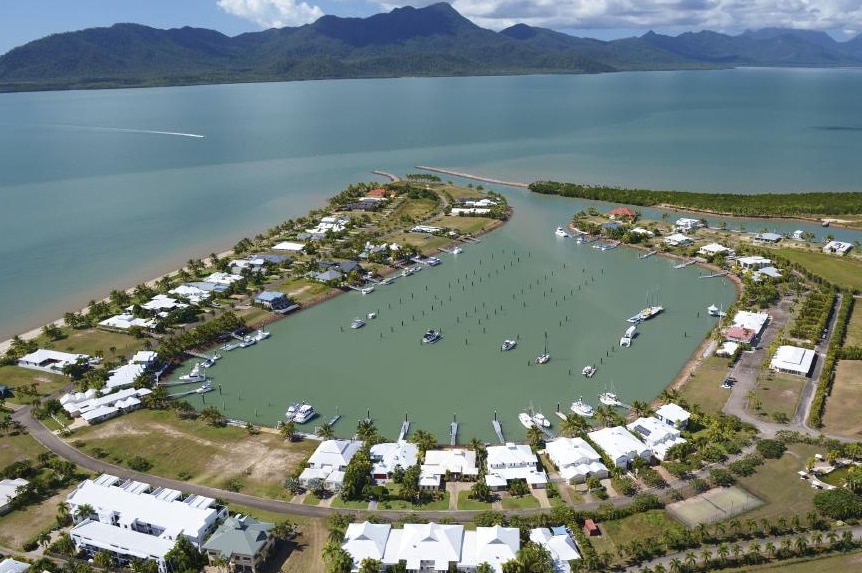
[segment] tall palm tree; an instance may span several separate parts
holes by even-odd
[[[419,451],[419,456],[420,460],[424,461],[426,452],[436,447],[438,442],[436,437],[429,432],[421,429],[419,429],[411,436],[410,441],[416,445]]]
[[[487,456],[487,449],[484,443],[480,440],[474,437],[469,441],[468,445],[468,449],[473,450],[476,455],[476,463],[477,467],[484,467]]]
[[[769,554],[771,558],[774,558],[776,553],[777,549],[774,543],[770,540],[766,542],[764,547],[765,551]]]
[[[761,553],[762,549],[759,542],[753,541],[755,542],[750,543],[748,547],[747,555],[750,561],[751,561],[755,564],[759,563],[762,557]]]
[[[675,557],[670,560],[669,567],[671,573],[682,573],[683,564],[682,560],[677,557]]]
[[[357,425],[357,437],[363,441],[367,441],[378,435],[378,431],[373,420],[368,418],[359,421]]]
[[[649,404],[644,401],[636,400],[631,403],[631,411],[638,417],[646,417],[650,416],[653,412],[651,409]]]
[[[566,415],[565,419],[561,422],[560,431],[563,436],[568,437],[582,436],[590,426],[586,419],[573,413]]]
[[[325,440],[329,440],[335,438],[335,434],[333,425],[328,422],[325,422],[315,430],[315,434],[319,437]]]
[[[797,555],[801,556],[805,554],[808,550],[808,540],[805,535],[798,535],[793,542],[794,549]]]
[[[694,551],[689,550],[685,554],[685,560],[686,566],[690,569],[694,569],[697,562],[697,558]]]
[[[77,520],[83,520],[88,518],[94,513],[94,509],[92,505],[88,504],[82,504],[77,507],[74,515]]]
[[[283,438],[289,441],[293,441],[295,433],[296,427],[296,423],[292,420],[287,420],[281,424],[279,431]]]
[[[544,442],[544,435],[537,425],[532,425],[527,431],[527,439],[530,444],[533,448],[540,448]]]

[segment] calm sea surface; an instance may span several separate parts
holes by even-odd
[[[729,71],[615,74],[591,76],[396,79],[0,95],[0,338],[36,327],[116,288],[126,288],[317,206],[351,182],[372,179],[372,168],[403,174],[424,163],[526,182],[540,178],[661,188],[735,192],[859,190],[862,174],[862,111],[856,98],[862,91],[862,72],[855,70],[737,70]],[[456,259],[364,298],[349,295],[273,326],[274,339],[229,358],[217,367],[225,406],[232,415],[273,423],[289,399],[310,399],[327,415],[337,406],[352,421],[369,408],[391,434],[405,411],[422,426],[441,434],[456,411],[467,435],[487,436],[495,407],[507,421],[531,401],[547,413],[581,394],[595,402],[596,389],[612,383],[626,400],[651,397],[669,381],[710,326],[700,312],[707,304],[731,301],[732,289],[720,280],[698,280],[696,270],[674,271],[661,259],[641,261],[623,249],[602,253],[555,240],[551,230],[587,203],[529,195],[526,191],[503,188],[517,211],[514,221]],[[668,307],[666,315],[646,325],[633,348],[605,356],[650,292]],[[381,317],[360,332],[340,332],[352,317],[379,308]],[[554,357],[545,369],[525,366],[542,346],[545,331]],[[447,339],[435,348],[418,348],[422,330],[443,327]],[[584,363],[608,360],[589,384],[578,374]],[[500,339],[521,335],[518,351],[499,355]],[[860,233],[829,229],[838,238],[859,240]],[[768,228],[785,232],[800,226],[769,223]]]

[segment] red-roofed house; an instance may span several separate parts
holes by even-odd
[[[387,190],[383,188],[377,188],[371,190],[367,192],[366,196],[376,198],[385,198],[391,196],[391,191]]]
[[[633,219],[637,216],[632,210],[627,207],[617,207],[606,213],[605,215],[611,219]]]
[[[751,344],[756,335],[754,330],[745,328],[740,326],[732,326],[726,330],[724,336],[725,340],[736,342]]]

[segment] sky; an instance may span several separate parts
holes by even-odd
[[[452,0],[451,4],[463,15],[482,27],[497,30],[519,23],[554,29],[575,35],[607,40],[640,35],[650,30],[671,35],[705,29],[734,34],[749,29],[784,27],[827,31],[838,40],[847,40],[862,31],[862,1],[858,0]],[[437,0],[420,0],[403,4],[365,0],[0,0],[0,55],[15,47],[50,34],[130,22],[161,28],[189,26],[214,29],[230,36],[274,27],[297,26],[312,22],[322,16],[364,17],[405,5],[425,6]]]

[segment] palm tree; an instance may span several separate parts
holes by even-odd
[[[436,447],[438,442],[436,437],[430,432],[420,429],[414,433],[410,439],[417,447],[419,451],[419,460],[424,461],[426,452]]]
[[[793,544],[795,552],[800,556],[804,555],[808,550],[808,540],[805,535],[798,535],[794,540]]]
[[[761,553],[762,549],[760,544],[756,541],[749,544],[747,554],[748,558],[756,564],[759,563],[762,557]]]
[[[729,549],[726,543],[721,543],[717,548],[717,553],[721,560],[724,564],[729,553]]]
[[[287,420],[280,425],[279,432],[283,438],[289,441],[293,441],[295,433],[296,427],[296,423],[292,420]]]
[[[671,559],[669,568],[671,573],[682,573],[683,564],[682,560],[677,557]]]
[[[474,451],[476,456],[476,467],[484,467],[487,459],[487,449],[484,443],[480,440],[474,437],[469,441],[468,445],[468,449]]]
[[[75,514],[75,518],[79,521],[89,518],[94,512],[93,506],[89,504],[82,504],[77,507]]]
[[[315,430],[315,434],[319,437],[325,440],[330,440],[335,438],[334,428],[333,425],[327,422],[325,422]]]
[[[636,400],[631,403],[631,410],[636,417],[646,417],[650,416],[653,412],[648,403],[644,401]]]
[[[378,435],[378,431],[373,420],[369,418],[366,418],[359,421],[357,425],[357,437],[363,441],[368,441]]]
[[[712,554],[710,549],[708,547],[704,547],[701,552],[701,564],[706,568],[709,564],[712,558]]]
[[[108,569],[111,565],[113,560],[111,556],[108,552],[104,551],[97,551],[93,556],[93,560],[95,564],[99,567],[103,569]]]
[[[70,509],[68,503],[64,501],[58,502],[56,519],[58,524],[61,526],[67,525],[70,517]]]
[[[616,420],[617,415],[616,414],[612,407],[602,404],[595,409],[594,414],[595,418],[604,426],[612,426]]]
[[[741,554],[743,553],[743,549],[739,543],[734,543],[731,548],[731,550],[734,556],[734,559],[738,562]]]
[[[566,415],[565,419],[561,422],[560,429],[561,434],[566,437],[571,437],[580,436],[584,434],[590,426],[586,419],[573,413]]]
[[[823,534],[819,530],[815,530],[811,535],[811,540],[818,549],[821,545],[823,540]]]
[[[830,546],[830,547],[834,547],[837,543],[839,538],[838,533],[833,530],[831,530],[827,532],[826,536],[829,542]]]
[[[530,444],[533,448],[540,448],[544,441],[544,435],[537,425],[533,424],[527,431],[527,439]]]
[[[777,549],[774,543],[770,540],[766,542],[764,547],[765,551],[769,554],[771,558],[774,558],[776,554],[777,550]]]

